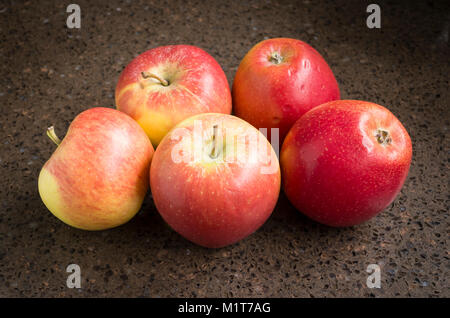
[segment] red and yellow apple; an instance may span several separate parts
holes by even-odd
[[[134,58],[123,71],[116,86],[115,97],[117,109],[129,115],[136,120],[145,131],[155,148],[171,128],[181,121],[195,114],[211,112],[230,114],[232,107],[230,89],[225,75],[220,66],[213,57],[203,50],[197,47],[188,45],[170,45],[149,50]]]
[[[273,38],[258,43],[245,55],[238,68],[233,84],[232,94],[233,98],[233,110],[235,115],[245,120],[257,128],[267,128],[269,132],[268,136],[270,140],[270,128],[278,128],[281,142],[295,121],[312,108],[329,101],[340,99],[340,94],[337,82],[330,68],[324,59],[314,48],[299,40],[287,38]]]
[[[383,210],[392,203],[402,187],[409,170],[412,154],[412,147],[409,135],[399,120],[385,107],[369,102],[350,100],[340,100],[326,103],[313,109],[301,117],[293,126],[285,138],[280,155],[284,191],[289,199],[297,209],[312,219],[324,224],[338,227],[355,225],[368,220]]]
[[[40,172],[38,183],[39,193],[46,207],[58,218],[67,224],[80,229],[91,230],[101,230],[118,226],[128,221],[138,212],[148,189],[148,175],[150,163],[154,150],[147,136],[140,126],[129,116],[114,109],[97,107],[81,112],[73,121],[62,143],[54,133],[53,128],[49,128],[48,134],[53,141],[59,145]]]
[[[169,132],[156,149],[151,165],[150,180],[152,195],[157,209],[165,221],[177,232],[187,239],[202,246],[214,248],[221,247],[234,243],[246,237],[258,229],[270,216],[278,199],[280,188],[280,170],[277,156],[265,137],[255,128],[243,120],[231,115],[211,113],[197,115],[184,120]]]

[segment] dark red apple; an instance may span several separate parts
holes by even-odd
[[[301,117],[293,126],[285,138],[282,148],[280,158],[284,191],[289,199],[297,209],[312,219],[329,226],[352,226],[368,220],[383,210],[392,203],[402,187],[409,170],[412,153],[412,147],[409,135],[399,120],[385,107],[369,102],[350,100],[340,100],[323,104],[313,109]]]

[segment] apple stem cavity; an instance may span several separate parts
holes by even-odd
[[[214,125],[213,128],[213,140],[212,138],[213,145],[212,150],[210,154],[210,156],[212,159],[216,159],[217,158],[219,154],[218,149],[219,148],[217,142],[218,144],[217,138],[218,140],[217,135],[218,125]]]
[[[378,143],[385,146],[391,144],[392,140],[392,139],[388,131],[383,129],[377,129],[375,133],[375,137],[376,137]]]
[[[170,85],[168,84],[170,83],[166,80],[160,77],[155,74],[147,72],[141,72],[142,77],[145,79],[151,78],[155,79],[159,81],[161,85],[166,86]]]
[[[54,130],[54,126],[50,126],[47,130],[47,136],[58,146],[60,145],[61,141],[59,138],[56,134]]]
[[[283,59],[283,58],[278,52],[274,52],[270,55],[269,60],[270,62],[274,64],[275,64],[279,65],[278,64],[282,63]]]

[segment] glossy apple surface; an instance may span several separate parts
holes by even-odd
[[[201,114],[190,118],[180,123],[165,137],[156,150],[151,166],[150,178],[152,195],[157,209],[165,221],[177,232],[189,240],[202,246],[214,248],[221,247],[234,243],[246,237],[258,229],[270,216],[278,199],[280,188],[280,170],[277,156],[265,137],[251,125],[233,115],[213,114]],[[258,144],[258,151],[253,151]]]
[[[283,187],[289,199],[297,209],[312,219],[324,224],[338,227],[355,225],[368,220],[383,210],[392,203],[402,187],[409,170],[412,154],[412,147],[409,135],[399,120],[385,107],[372,103],[353,100],[341,100],[327,103],[313,109],[299,119],[290,130],[283,143],[280,159],[282,169]]]
[[[233,96],[233,108],[235,115],[247,121],[257,128],[273,128],[279,128],[279,135],[282,141],[288,131],[298,118],[314,107],[329,101],[340,99],[340,94],[337,82],[329,66],[320,54],[313,48],[306,43],[299,40],[287,38],[275,38],[262,41],[254,46],[245,56],[241,62],[234,79],[232,92]]]
[[[156,147],[168,131],[175,125],[184,119],[199,113],[212,112],[230,114],[232,106],[230,89],[225,75],[220,66],[213,57],[203,50],[197,47],[188,45],[171,45],[156,48],[146,51],[131,61],[121,74],[116,87],[115,96],[117,109],[126,113],[136,120],[145,131],[151,140],[152,144]]]
[[[138,212],[148,189],[148,173],[151,159],[154,151],[148,138],[140,126],[130,117],[123,113],[113,109],[100,107],[87,110],[79,114],[72,122],[65,137],[40,172],[38,183],[40,196],[48,209],[58,218],[67,224],[77,228],[88,230],[100,230],[118,226],[128,221]]]

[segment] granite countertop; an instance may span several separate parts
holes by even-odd
[[[425,297],[449,297],[448,149],[449,87],[449,49],[448,38],[450,15],[448,2],[424,1],[420,3],[377,1],[381,8],[381,29],[366,28],[366,3],[359,1],[341,1],[331,4],[315,1],[77,1],[81,8],[81,29],[66,28],[66,3],[59,1],[10,1],[0,4],[0,73],[0,134],[0,297],[91,297],[95,296],[156,297],[389,297],[402,296]],[[362,99],[385,105],[403,122],[413,141],[413,159],[409,175],[399,196],[385,211],[367,223],[352,228],[336,229],[314,223],[296,211],[282,194],[273,215],[261,229],[243,241],[221,249],[207,249],[191,244],[170,229],[158,215],[149,193],[140,212],[126,225],[108,231],[88,232],[69,227],[50,214],[41,201],[37,189],[38,173],[55,148],[45,135],[46,128],[53,123],[61,137],[74,117],[83,110],[96,106],[114,107],[114,89],[120,72],[132,58],[150,48],[163,45],[184,43],[199,46],[214,56],[224,69],[230,84],[241,59],[255,43],[270,37],[291,37],[306,41],[318,50],[332,67],[340,86],[343,99]],[[81,266],[82,289],[68,289],[66,267],[72,263]],[[366,286],[368,264],[378,264],[381,269],[381,289],[371,289]]]

